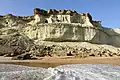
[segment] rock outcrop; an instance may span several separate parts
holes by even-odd
[[[90,13],[77,13],[76,11],[66,10],[59,10],[51,9],[47,11],[43,10],[44,9],[35,8],[34,11],[34,15],[30,16],[17,16],[10,14],[9,14],[2,16],[1,14],[0,19],[0,55],[9,56],[14,56],[24,54],[31,54],[31,56],[53,56],[53,54],[57,53],[61,53],[57,55],[59,56],[62,55],[70,55],[74,56],[80,54],[83,56],[98,56],[96,55],[103,56],[111,56],[115,55],[119,56],[120,55],[119,52],[119,48],[116,48],[118,51],[113,52],[113,51],[105,49],[104,49],[100,51],[99,49],[95,50],[91,48],[90,50],[86,49],[86,47],[85,46],[82,50],[79,46],[80,50],[75,50],[75,48],[71,48],[74,49],[71,51],[66,47],[59,47],[59,45],[56,46],[43,45],[48,42],[53,42],[53,44],[51,45],[55,45],[60,42],[61,43],[71,42],[73,44],[76,42],[80,43],[81,42],[85,42],[92,43],[100,45],[105,45],[103,44],[110,45],[111,45],[115,47],[120,47],[120,30],[119,28],[117,29],[106,28],[101,25],[101,21],[94,21]],[[39,44],[42,42],[44,42],[44,44]],[[68,46],[69,46],[69,44],[65,45]],[[95,55],[93,52],[95,52],[96,51]],[[77,54],[72,54],[72,53],[76,53]],[[80,51],[84,50],[81,52]],[[60,54],[63,53],[65,54]]]

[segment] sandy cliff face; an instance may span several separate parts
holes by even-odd
[[[75,24],[73,23],[74,24],[70,23],[72,24],[62,23],[48,23],[50,24],[46,23],[48,24],[40,24],[33,26],[28,26],[24,28],[24,31],[25,35],[29,36],[31,39],[35,39],[47,41],[69,41],[67,42],[72,41],[79,41],[77,42],[84,41],[90,41],[94,38],[96,34],[101,32],[102,33],[98,35],[104,34],[105,35],[103,36],[108,35],[102,31],[100,31],[100,29],[92,27],[88,27],[88,25]],[[96,42],[99,43],[99,42],[100,41]]]
[[[24,50],[26,50],[28,45],[27,42],[31,44],[29,45],[39,45],[42,41],[45,43],[50,42],[54,42],[55,43],[51,43],[56,45],[57,42],[61,43],[66,42],[72,42],[73,46],[75,42],[79,42],[77,43],[84,42],[88,42],[92,43],[101,44],[111,45],[116,47],[120,47],[120,30],[119,28],[117,29],[106,28],[101,25],[100,21],[94,21],[89,13],[84,14],[86,13],[79,14],[75,12],[69,10],[57,11],[53,10],[51,13],[51,10],[47,12],[48,11],[41,10],[38,10],[34,11],[34,16],[15,16],[11,14],[0,16],[0,38],[1,42],[6,41],[4,42],[8,45],[9,44],[10,46],[7,46],[7,48],[12,46],[16,46],[16,45],[21,47],[20,42],[22,45],[22,46],[26,46]],[[14,43],[15,42],[15,45],[11,45],[10,44],[10,43]],[[16,35],[15,36],[12,34],[19,34],[18,36]],[[39,49],[36,53],[40,53]],[[6,38],[4,38],[4,36],[9,36]],[[14,42],[10,42],[10,40],[13,40]],[[1,43],[0,45],[3,46],[3,44]],[[31,53],[35,53],[34,51]],[[69,47],[69,44],[65,44],[68,45]],[[29,49],[28,53],[30,51]],[[26,42],[23,44],[22,43]],[[43,45],[46,46],[48,45]],[[4,53],[6,53],[5,51]],[[19,39],[20,38],[22,39]],[[67,52],[67,49],[66,50]]]
[[[98,22],[93,21],[91,22],[88,16],[84,16],[78,17],[80,19],[74,19],[73,21],[77,22],[76,23],[69,21],[73,19],[74,18],[67,18],[70,16],[66,16],[66,21],[58,22],[53,21],[49,22],[49,21],[47,18],[46,20],[48,20],[48,23],[43,23],[45,20],[45,19],[41,19],[43,20],[41,23],[40,19],[44,17],[42,16],[43,17],[36,15],[34,20],[28,23],[30,25],[28,25],[23,29],[23,33],[29,37],[29,38],[34,40],[49,41],[69,41],[67,42],[71,41],[84,42],[89,42],[101,44],[108,44],[116,46],[119,46],[119,29],[114,29],[106,28],[102,27],[100,23]],[[58,17],[59,21],[61,20]],[[60,17],[63,18],[63,16]],[[66,22],[67,21],[69,22]]]
[[[114,29],[106,28],[94,27],[90,27],[87,25],[76,24],[72,23],[74,24],[58,23],[52,23],[48,24],[49,23],[45,24],[40,24],[33,26],[29,26],[25,27],[23,31],[25,32],[23,33],[29,37],[29,38],[34,40],[49,41],[63,41],[61,42],[65,41],[72,42],[70,41],[85,42],[90,42],[100,44],[107,44],[117,46],[119,46],[120,43],[119,38],[120,40],[120,35],[119,33],[120,29]]]

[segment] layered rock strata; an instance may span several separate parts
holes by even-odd
[[[80,53],[81,47],[75,49],[75,47],[73,47],[74,43],[77,42],[77,43],[84,42],[92,43],[100,45],[111,45],[117,50],[116,52],[109,50],[107,50],[104,48],[103,52],[99,51],[100,48],[95,51],[97,51],[96,54],[92,54],[90,53],[95,52],[94,49],[85,51],[83,53],[87,54],[88,57],[90,55],[95,57],[98,52],[100,56],[105,55],[104,53],[108,53],[106,55],[108,56],[115,55],[119,56],[119,48],[115,48],[116,47],[120,47],[120,29],[118,28],[119,29],[106,28],[101,25],[101,21],[94,21],[91,16],[90,13],[77,13],[76,11],[66,10],[59,10],[51,9],[47,11],[43,10],[44,9],[35,8],[34,11],[34,15],[30,16],[16,16],[11,14],[3,15],[0,16],[0,42],[1,50],[0,55],[11,56],[15,56],[19,54],[28,54],[40,56],[44,56],[46,55],[51,56],[53,55],[49,53],[58,53],[60,52],[59,56],[64,54],[60,54],[62,53],[66,53],[64,55],[71,55],[80,54]],[[62,46],[56,49],[54,46],[55,45],[59,43],[67,43],[65,42],[70,42],[70,44],[73,44],[71,47],[72,47],[73,51],[67,48],[70,45],[68,44],[66,44],[66,47],[62,47]],[[53,42],[52,44],[53,46],[46,45],[43,45],[48,42]],[[80,49],[80,50],[75,51],[76,49]],[[79,52],[74,54],[71,53],[77,52]],[[42,41],[44,44],[42,45],[41,46]],[[57,47],[59,46],[61,45],[57,45]],[[69,50],[69,54],[68,52]]]

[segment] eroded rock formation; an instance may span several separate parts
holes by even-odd
[[[5,15],[4,16],[0,16],[1,24],[1,25],[8,26],[18,26],[18,24],[20,25],[21,23],[21,25],[25,24],[29,22],[29,24],[45,23],[58,23],[56,22],[63,23],[74,23],[85,24],[89,22],[91,23],[88,23],[92,25],[91,26],[93,25],[94,27],[94,24],[100,25],[100,24],[97,20],[96,22],[92,20],[92,15],[91,17],[90,13],[86,13],[80,14],[75,11],[67,10],[61,10],[49,9],[48,11],[42,10],[44,9],[35,8],[33,12],[34,12],[34,15],[32,16],[15,16],[11,14]]]
[[[76,11],[66,10],[59,10],[51,9],[47,11],[43,10],[44,9],[35,8],[34,11],[34,15],[30,16],[16,16],[11,14],[3,15],[0,16],[0,44],[1,50],[0,55],[9,56],[14,56],[22,54],[27,54],[41,56],[53,56],[53,54],[57,54],[58,56],[65,55],[75,55],[73,56],[80,54],[80,56],[98,56],[96,55],[103,56],[113,56],[115,55],[120,56],[119,49],[114,47],[120,47],[120,29],[116,29],[106,28],[101,25],[101,21],[94,21],[90,13],[77,13]],[[100,49],[86,49],[86,47],[83,48],[86,50],[81,49],[81,47],[76,47],[74,46],[75,42],[79,43],[82,42],[86,42],[103,45],[103,44],[115,46],[113,47],[118,50],[114,51],[116,52],[106,49],[102,49],[102,53]],[[66,44],[66,46],[62,47],[66,42],[70,42],[72,44],[70,49],[67,47],[71,45],[70,44]],[[48,42],[53,42],[51,47],[50,44],[45,44]],[[55,46],[58,43],[62,44],[61,43],[61,42],[64,43],[64,44]],[[92,53],[96,50],[96,53]],[[50,50],[48,50],[48,48],[49,46]],[[43,42],[44,44],[41,43]]]
[[[64,23],[77,23],[84,24],[87,20],[87,22],[91,22],[92,25],[94,22],[92,19],[92,15],[91,17],[90,13],[88,13],[84,14],[86,13],[80,14],[75,11],[67,10],[61,10],[49,9],[48,11],[42,10],[44,9],[35,8],[34,11],[34,16],[35,22],[30,23],[32,24],[37,22],[42,23],[57,23],[55,22]],[[101,23],[97,23],[98,25]]]

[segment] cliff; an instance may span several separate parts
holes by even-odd
[[[51,9],[47,11],[37,8],[35,8],[34,11],[34,15],[30,16],[16,16],[11,14],[3,15],[0,16],[0,35],[1,45],[2,47],[4,43],[2,42],[4,41],[8,42],[7,45],[9,44],[10,48],[11,46],[20,46],[21,42],[26,44],[24,44],[23,43],[21,47],[23,51],[27,49],[27,46],[25,45],[40,45],[38,44],[44,41],[45,43],[50,42],[86,42],[98,44],[102,44],[111,45],[116,47],[120,47],[120,29],[118,28],[119,29],[106,28],[101,25],[101,21],[94,21],[91,16],[90,13],[77,13],[76,11],[66,10],[59,10]],[[23,40],[20,42],[18,41],[21,40]],[[12,44],[12,43],[16,43],[13,45]],[[24,45],[24,49],[22,46]],[[12,40],[13,42],[9,41]],[[8,36],[7,38],[5,37]],[[55,44],[57,43],[52,43]],[[17,43],[19,42],[19,44]],[[15,42],[14,41],[15,39]]]

